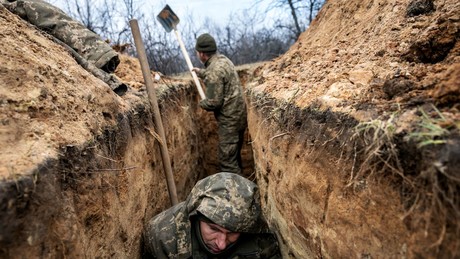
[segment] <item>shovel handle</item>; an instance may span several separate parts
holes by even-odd
[[[179,43],[180,47],[182,51],[188,66],[191,73],[196,86],[200,96],[202,100],[206,99],[206,97],[202,88],[199,80],[195,72],[196,71],[192,71],[193,67],[190,58],[183,42],[181,38],[180,34],[177,29],[174,29],[175,34]]]
[[[190,70],[191,73],[196,86],[197,86],[197,89],[202,100],[206,99],[205,93],[204,92],[202,88],[199,80],[197,75],[195,71],[191,70],[192,68]]]
[[[136,49],[138,53],[138,57],[140,64],[151,106],[153,110],[154,116],[154,120],[155,126],[161,139],[159,142],[160,150],[162,158],[163,166],[165,173],[170,200],[172,205],[176,205],[178,202],[176,187],[172,171],[170,159],[163,125],[155,92],[155,90],[149,66],[145,49],[140,32],[137,20],[134,19],[129,21],[135,43]]]

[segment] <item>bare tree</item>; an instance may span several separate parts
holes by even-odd
[[[206,32],[212,34],[216,39],[219,51],[227,56],[237,65],[271,59],[284,53],[295,40],[305,24],[297,19],[305,6],[301,7],[300,0],[271,0],[280,5],[285,1],[292,4],[293,16],[293,22],[287,24],[280,19],[278,26],[286,26],[283,30],[278,27],[269,28],[262,26],[265,17],[263,12],[256,8],[230,14],[226,24],[217,24],[209,18],[197,22],[190,10],[186,17],[181,17],[181,22],[178,27],[193,64],[198,67],[200,63],[195,54],[195,46],[196,38],[201,34]],[[140,8],[140,0],[124,0],[120,1],[114,0],[93,1],[87,0],[69,0],[66,4],[66,11],[81,22],[91,30],[99,34],[104,38],[109,39],[114,44],[133,43],[129,23],[130,19],[138,19],[151,69],[166,74],[172,74],[189,71],[174,33],[167,33],[157,21],[154,15],[146,15],[146,10]],[[127,54],[136,55],[133,48]],[[320,0],[309,0],[309,4]]]
[[[164,74],[172,74],[185,71],[187,70],[186,64],[183,60],[182,53],[178,44],[173,37],[174,37],[171,33],[167,33],[155,20],[149,20],[144,22],[143,28],[141,29],[148,58],[149,64],[151,65],[151,69],[158,71]]]
[[[144,18],[144,14],[141,12],[140,7],[139,1],[133,0],[123,0],[123,7],[121,11],[119,11],[120,15],[120,17],[123,17],[123,22],[119,30],[118,35],[118,39],[117,44],[123,43],[121,41],[127,42],[131,42],[130,28],[129,21],[133,19],[141,20]]]
[[[142,19],[144,15],[140,10],[139,5],[137,0],[124,0],[120,1],[112,0],[95,1],[87,0],[72,0],[66,2],[65,11],[71,16],[82,23],[86,27],[92,31],[102,36],[103,38],[108,39],[114,44],[120,44],[132,41],[130,40],[129,20],[134,18],[138,19]]]
[[[307,4],[304,8],[308,9],[307,10],[308,20],[308,25],[311,23],[318,12],[324,4],[326,0],[306,0]]]
[[[312,21],[326,0],[270,0],[268,7],[265,12],[268,13],[274,9],[283,10],[287,10],[292,19],[291,23],[287,22],[283,19],[277,19],[276,23],[276,27],[281,29],[285,29],[294,35],[293,38],[297,39],[300,35],[308,26]],[[260,4],[268,0],[257,0],[256,3]],[[307,19],[305,20],[300,19],[299,17],[307,17]]]
[[[92,8],[91,0],[74,0],[72,1],[66,1],[66,12],[78,20],[86,27],[90,30],[94,32],[98,33],[98,29],[100,29],[100,22],[98,19],[99,16],[96,14],[96,10]]]
[[[102,37],[108,39],[112,42],[118,42],[119,36],[119,30],[115,23],[117,10],[116,9],[116,5],[114,1],[108,0],[104,0],[103,4],[99,7],[95,8],[99,15],[101,22],[101,27],[98,32]]]
[[[292,17],[295,25],[296,33],[296,37],[298,38],[303,30],[305,29],[303,28],[301,28],[297,15],[297,8],[293,5],[296,3],[301,2],[298,0],[297,1],[291,0],[286,0],[288,5],[291,12]]]
[[[293,42],[281,31],[274,28],[268,29],[263,27],[259,28],[263,20],[260,13],[255,10],[243,10],[242,12],[231,14],[226,25],[218,25],[209,18],[205,18],[201,24],[197,26],[191,15],[183,19],[180,27],[186,47],[195,66],[199,66],[199,62],[196,57],[194,48],[196,39],[201,33],[209,33],[214,36],[217,42],[219,52],[227,56],[237,65],[256,62],[271,59],[280,55],[286,51]],[[174,37],[164,33],[160,35],[153,30],[148,33],[149,36],[146,44],[154,66],[153,68],[166,74],[188,71],[180,51],[179,46]],[[154,28],[160,26],[150,24],[148,28]]]

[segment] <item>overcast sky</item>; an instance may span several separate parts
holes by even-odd
[[[171,0],[166,2],[179,17],[183,17],[190,11],[199,19],[207,16],[211,18],[216,22],[220,24],[226,24],[230,14],[232,13],[240,12],[244,9],[250,8],[253,4],[253,1],[249,0],[187,0]]]
[[[193,14],[193,17],[201,22],[206,17],[210,18],[219,25],[224,25],[228,22],[230,14],[235,13],[240,13],[254,4],[255,0],[167,0],[169,1],[134,0],[141,5],[144,12],[152,12],[152,17],[155,17],[167,3],[181,20],[183,20],[191,14]],[[66,9],[66,2],[71,0],[47,0],[51,3],[64,10]],[[265,7],[271,0],[265,0],[261,7],[260,5],[256,8],[259,10]]]

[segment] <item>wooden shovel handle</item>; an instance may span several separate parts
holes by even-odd
[[[183,42],[181,38],[180,34],[177,29],[174,29],[175,34],[179,43],[181,49],[185,58],[190,71],[192,74],[192,76],[200,96],[202,100],[205,99],[206,99],[206,97],[202,88],[199,80],[195,72],[196,71],[192,71],[193,67],[190,58]]]

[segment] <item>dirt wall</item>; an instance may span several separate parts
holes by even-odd
[[[247,86],[250,127],[258,182],[262,187],[266,213],[283,243],[283,253],[286,257],[309,258],[363,257],[452,258],[458,256],[460,231],[459,222],[460,208],[458,176],[460,165],[456,157],[459,152],[460,120],[458,95],[460,88],[459,72],[460,26],[458,1],[380,1],[376,0],[360,1],[328,0],[317,17],[286,54],[256,69]]]
[[[422,206],[416,201],[427,191],[428,181],[421,185],[408,187],[404,178],[426,172],[415,171],[433,163],[432,157],[416,147],[409,144],[399,144],[395,147],[401,159],[413,159],[403,163],[404,169],[399,176],[383,163],[378,166],[379,171],[368,168],[369,153],[365,152],[369,146],[369,141],[377,142],[375,135],[367,136],[357,134],[357,127],[361,123],[347,114],[334,112],[323,108],[318,104],[310,107],[300,108],[271,97],[263,92],[249,86],[248,96],[250,128],[257,181],[262,190],[261,197],[265,214],[273,231],[277,232],[282,246],[283,258],[424,258],[454,258],[458,251],[458,230],[455,215],[446,216],[442,207],[435,208]],[[449,164],[451,170],[458,170],[458,160],[451,156]],[[383,150],[373,150],[387,159],[389,154]],[[368,174],[358,175],[362,170],[369,170]],[[435,152],[443,156],[443,151],[439,150]],[[418,168],[413,165],[419,163]]]
[[[271,225],[279,234],[284,258],[361,258],[414,257],[413,250],[420,250],[423,246],[411,243],[410,232],[401,219],[404,213],[397,188],[387,179],[362,179],[358,186],[349,184],[350,173],[353,169],[354,148],[350,138],[353,134],[353,127],[358,122],[343,114],[336,114],[327,110],[315,109],[300,110],[294,107],[287,107],[281,111],[275,111],[279,104],[260,93],[252,92],[251,96],[249,116],[251,122],[250,131],[254,139],[253,144],[256,173],[259,185],[263,191],[261,195],[266,215]]]
[[[63,258],[102,257],[131,258],[139,256],[140,235],[144,223],[154,215],[170,206],[159,148],[154,135],[154,127],[148,101],[138,101],[132,108],[125,113],[116,114],[117,122],[116,126],[103,128],[103,134],[94,136],[83,143],[72,145],[61,145],[58,158],[48,158],[45,163],[37,166],[30,176],[22,176],[12,181],[3,181],[1,187],[2,212],[1,216],[2,228],[0,241],[2,244],[1,257],[14,258],[39,258],[48,257]],[[161,95],[169,100],[175,100],[164,105],[165,98],[160,101],[162,114],[165,118],[164,123],[168,133],[168,144],[178,191],[179,199],[183,200],[203,170],[202,155],[202,138],[195,133],[199,131],[197,124],[200,118],[192,118],[197,106],[187,102],[194,100],[186,88],[181,90],[172,89]]]
[[[400,257],[454,258],[459,252],[459,127],[459,1],[425,1],[331,0],[288,53],[277,59],[239,73],[245,85],[249,127],[244,148],[244,174],[260,184],[263,208],[268,221],[279,237],[284,258]],[[162,165],[146,92],[136,59],[124,56],[116,74],[132,88],[124,97],[117,96],[103,83],[81,68],[63,48],[50,41],[46,35],[0,7],[0,141],[0,177],[0,258],[46,257],[69,258],[94,257],[135,258],[139,255],[140,233],[145,222],[154,215],[169,206]],[[180,201],[184,198],[196,180],[217,171],[217,139],[213,115],[200,109],[196,92],[188,80],[165,77],[155,84]],[[434,2],[435,6],[413,16],[413,6],[425,2]],[[436,132],[425,130],[427,125]]]
[[[129,85],[130,89],[126,95],[118,96],[106,85],[81,68],[63,48],[52,41],[47,34],[39,31],[0,6],[0,33],[2,37],[0,44],[0,111],[0,156],[3,162],[0,166],[0,258],[135,258],[140,256],[141,233],[144,225],[150,218],[170,206],[159,145],[151,110],[137,59],[122,55],[116,75]],[[177,190],[179,201],[184,200],[189,191],[197,180],[218,171],[216,122],[213,114],[203,111],[198,105],[198,96],[190,80],[175,80],[164,76],[155,86]],[[248,175],[253,173],[252,151],[250,145],[246,144],[243,150],[245,167],[244,172]]]

